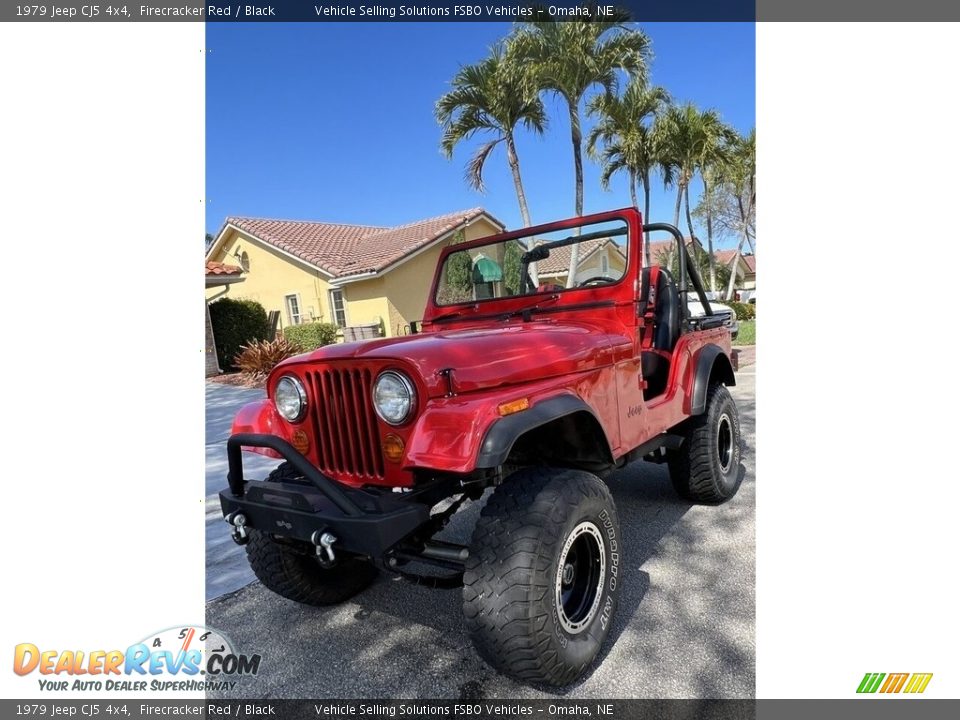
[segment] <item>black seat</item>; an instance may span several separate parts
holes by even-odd
[[[680,301],[677,287],[669,272],[661,268],[658,274],[656,293],[656,304],[654,310],[654,333],[652,343],[653,350],[646,350],[641,353],[641,371],[647,384],[643,398],[648,399],[663,393],[666,388],[672,353],[680,334]]]
[[[678,291],[676,284],[668,271],[661,269],[658,276],[656,297],[655,318],[655,330],[653,345],[656,349],[672,352],[680,333],[680,303]]]

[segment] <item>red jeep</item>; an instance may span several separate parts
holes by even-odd
[[[267,379],[268,399],[248,405],[237,415],[228,444],[229,487],[220,494],[224,515],[261,583],[286,598],[318,606],[343,601],[370,584],[379,567],[434,586],[462,586],[466,624],[479,653],[499,670],[521,681],[558,686],[574,681],[594,659],[610,629],[626,564],[615,503],[601,477],[635,459],[667,463],[676,492],[691,502],[720,503],[735,495],[742,477],[739,417],[727,387],[735,383],[728,318],[713,313],[678,229],[666,224],[643,225],[638,211],[626,209],[547,224],[446,247],[441,254],[421,329],[409,336],[329,346],[282,362]],[[491,488],[468,547],[435,538],[466,500],[478,500]],[[644,232],[667,231],[675,237],[680,277],[643,261]],[[263,483],[243,478],[242,448],[286,460]],[[687,304],[693,292],[705,311],[692,316]],[[574,282],[567,281],[575,248]]]

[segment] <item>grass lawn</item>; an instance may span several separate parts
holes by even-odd
[[[748,320],[739,322],[739,331],[737,339],[732,344],[736,346],[754,345],[756,341],[756,333],[755,320]]]

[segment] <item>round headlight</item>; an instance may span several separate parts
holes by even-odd
[[[414,388],[410,380],[402,374],[392,371],[388,371],[381,374],[377,379],[373,389],[373,397],[374,407],[379,417],[390,425],[399,425],[409,418],[415,407],[415,393]]]
[[[305,415],[307,404],[307,396],[303,384],[295,377],[288,375],[282,377],[277,383],[274,393],[274,402],[278,411],[283,418],[289,422],[299,422]]]

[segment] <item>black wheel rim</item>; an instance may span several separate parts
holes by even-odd
[[[556,577],[556,596],[557,614],[561,625],[569,634],[576,634],[583,631],[595,616],[600,600],[600,592],[605,576],[605,561],[604,544],[601,532],[592,522],[584,521],[577,525],[568,537],[561,554]]]
[[[721,415],[718,423],[717,438],[717,456],[720,469],[722,474],[728,474],[732,465],[734,444],[732,423],[729,416],[725,413]]]

